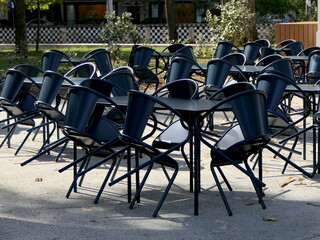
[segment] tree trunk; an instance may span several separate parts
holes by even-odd
[[[15,0],[13,1],[14,5],[14,17],[15,37],[15,51],[17,54],[26,55],[28,50],[27,43],[26,25],[25,6],[25,1],[23,0]]]
[[[249,29],[249,41],[253,41],[257,39],[258,37],[258,35],[256,25],[256,10],[255,1],[257,0],[248,0],[248,6],[249,12],[253,14],[252,18],[250,22],[251,23]]]
[[[174,0],[165,0],[167,21],[168,31],[169,36],[169,40],[177,40],[178,38],[176,22],[174,11]]]
[[[39,0],[37,2],[37,24],[36,39],[36,51],[40,50],[39,49],[40,35],[40,4]]]

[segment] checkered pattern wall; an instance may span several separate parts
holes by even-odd
[[[53,27],[43,27],[40,32],[41,38],[41,43],[97,43],[101,42],[100,36],[101,30],[101,26],[74,26],[60,27],[57,26]],[[205,42],[210,42],[212,36],[210,30],[206,24],[187,24],[178,26],[178,38],[183,42],[191,40],[195,41],[200,39]],[[147,26],[138,26],[137,31],[141,36],[142,38],[151,43],[167,43],[167,29],[166,25],[149,25]],[[259,38],[266,38],[272,41],[272,37],[275,33],[274,25],[262,24],[257,27]],[[0,43],[14,43],[14,29],[10,28],[0,28]],[[35,43],[36,33],[36,28],[28,28],[27,31],[28,43]]]

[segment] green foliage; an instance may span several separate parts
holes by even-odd
[[[111,56],[114,60],[114,65],[118,65],[120,59],[122,55],[121,47],[118,43],[130,42],[135,44],[141,42],[142,38],[141,37],[136,30],[135,24],[133,26],[132,20],[131,13],[125,12],[120,16],[116,16],[115,12],[106,15],[107,23],[103,25],[101,33],[101,38],[102,42],[108,43],[110,52],[111,52]]]
[[[310,8],[308,9],[307,14],[304,8],[298,10],[295,18],[293,19],[296,21],[317,21],[317,13],[318,9],[316,3],[317,2],[312,2],[312,4]]]
[[[38,6],[38,2],[39,4],[41,12],[43,10],[48,10],[50,6],[50,5],[60,3],[63,1],[61,0],[26,0],[26,5],[28,10],[33,11],[37,10]]]
[[[101,37],[102,41],[111,44],[130,42],[137,43],[141,41],[141,36],[137,33],[135,25],[133,25],[132,20],[131,13],[125,12],[120,16],[116,16],[115,12],[106,15],[107,23],[104,24],[101,33]]]
[[[204,36],[201,34],[200,33],[197,37],[196,43],[194,49],[194,53],[197,59],[198,58],[208,58],[210,59],[213,55],[212,51],[206,41]]]
[[[220,10],[220,15],[213,15],[208,10],[207,14],[206,19],[211,30],[213,34],[212,42],[216,43],[221,40],[229,41],[236,45],[241,45],[246,42],[247,42],[249,34],[249,27],[252,26],[251,23],[254,14],[248,12],[248,0],[231,0],[222,6],[217,6]]]

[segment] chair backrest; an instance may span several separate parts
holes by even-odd
[[[99,98],[103,95],[109,97],[112,90],[113,86],[112,84],[107,82],[100,79],[87,79],[82,81],[80,86],[75,85],[70,87],[69,94],[68,103],[65,116],[66,115],[64,123],[65,126],[70,126],[81,131],[85,131],[88,125],[93,114],[96,110],[96,103]]]
[[[295,56],[299,54],[304,48],[304,46],[302,42],[300,41],[294,41],[296,42],[292,42],[284,46],[284,48],[288,51],[287,55],[289,54]]]
[[[168,69],[166,77],[166,82],[168,83],[177,80],[177,79],[188,78],[190,74],[192,66],[195,64],[197,64],[192,59],[181,56],[173,56],[170,60],[170,64]]]
[[[312,46],[307,48],[306,48],[302,50],[302,51],[297,54],[297,56],[309,56],[313,51],[320,50],[320,47],[316,46]]]
[[[69,94],[69,98],[65,118],[64,125],[62,128],[63,133],[78,144],[87,147],[98,147],[101,143],[109,141],[118,137],[119,136],[119,132],[110,121],[102,116],[105,105],[103,104],[97,104],[98,99],[104,99],[105,103],[109,103],[110,106],[117,107],[117,104],[108,97],[96,89],[100,90],[103,88],[110,89],[109,92],[111,92],[112,84],[100,79],[87,79],[83,85],[75,85],[70,87]]]
[[[292,63],[290,59],[284,58],[283,59],[279,59],[272,62],[266,66],[265,66],[261,72],[261,73],[268,72],[274,72],[287,77],[288,78],[292,79],[294,82],[294,75]]]
[[[310,54],[308,58],[308,65],[307,72],[311,72],[312,71],[320,73],[320,50],[316,50],[318,51],[314,51],[311,53]]]
[[[259,52],[261,45],[254,42],[249,42],[245,44],[244,47],[243,53],[246,57],[247,64],[254,64],[256,59],[257,59],[260,53]]]
[[[73,77],[73,76],[77,77],[90,78],[94,77],[96,73],[96,67],[93,63],[89,62],[84,62],[74,67],[65,73],[64,76],[69,77]]]
[[[162,51],[163,52],[167,51],[171,53],[174,53],[186,45],[182,44],[183,43],[175,43],[173,44],[172,44],[164,48]]]
[[[269,55],[276,54],[277,52],[275,49],[267,47],[261,47],[259,51],[260,55],[260,58],[263,58]]]
[[[184,79],[179,79],[172,82],[168,83],[160,88],[151,95],[156,96],[160,93],[164,91],[162,90],[167,90],[169,94],[169,97],[175,98],[190,99],[198,99],[199,97],[199,89],[198,85],[195,81],[191,79],[186,78]]]
[[[232,54],[228,54],[221,58],[223,59],[230,62],[235,65],[244,65],[246,62],[246,58],[244,54],[242,53],[230,53]]]
[[[123,130],[123,134],[124,134],[134,139],[141,140],[148,121],[152,113],[154,108],[155,102],[151,97],[147,97],[147,95],[136,91],[130,91],[128,94],[129,98],[128,100],[128,104],[124,126]]]
[[[320,78],[320,50],[316,50],[316,51],[311,52],[309,56],[308,57],[308,62],[306,74],[306,78],[308,81],[308,82],[313,84],[317,82]]]
[[[207,66],[207,72],[205,80],[205,91],[213,87],[217,89],[218,89],[222,88],[227,78],[230,73],[231,68],[233,65],[232,63],[223,59],[213,59],[208,61]]]
[[[63,53],[57,50],[51,50],[43,53],[41,63],[41,70],[44,71],[49,70],[53,71],[57,71],[62,59],[68,57]]]
[[[256,83],[257,88],[265,92],[267,96],[267,108],[269,112],[274,113],[276,112],[283,97],[286,88],[288,84],[288,82],[285,78],[279,77],[281,76],[273,73],[263,73],[258,76],[256,80],[257,84]]]
[[[269,134],[268,120],[267,116],[266,101],[266,96],[263,91],[255,90],[250,90],[244,92],[234,99],[230,101],[236,118],[239,125],[240,125],[241,131],[245,139],[250,139],[263,136],[268,136]]]
[[[260,59],[255,65],[258,66],[266,66],[275,61],[279,59],[283,59],[285,57],[279,54],[272,54],[267,56],[266,56]]]
[[[6,73],[6,76],[1,93],[1,97],[13,101],[16,97],[18,94],[26,78],[26,74],[25,74],[18,70],[12,69],[8,69]]]
[[[215,53],[213,57],[216,58],[221,58],[229,54],[230,54],[231,51],[234,46],[231,42],[227,41],[219,41],[217,45]]]
[[[284,40],[276,44],[275,48],[279,48],[280,47],[281,48],[292,42],[293,42],[297,41],[293,39],[287,39],[285,40]]]
[[[133,73],[129,70],[125,68],[121,68],[123,69],[116,69],[110,72],[106,75],[100,78],[108,82],[111,82],[115,87],[116,85],[118,89],[114,88],[112,91],[113,96],[122,96],[127,95],[128,91],[133,90],[138,90],[138,87],[135,81],[135,79]]]
[[[38,75],[43,73],[43,71],[42,70],[34,66],[27,64],[18,64],[20,65],[16,65],[13,69],[15,69],[21,72],[22,72],[30,77],[35,77],[40,76]]]
[[[69,85],[72,82],[64,76],[58,73],[48,70],[44,72],[44,74],[38,99],[38,101],[51,105],[58,94],[58,92],[61,88],[62,85],[64,81],[67,81]]]
[[[155,50],[151,48],[144,46],[138,46],[140,45],[136,46],[131,50],[133,51],[131,61],[129,62],[129,66],[132,68],[138,67],[144,69],[146,69],[148,66]]]
[[[269,40],[267,39],[258,39],[253,42],[260,44],[262,47],[270,47],[270,45],[271,45]]]
[[[96,49],[84,55],[84,58],[88,60],[89,62],[92,58],[93,59],[100,73],[100,75],[104,75],[110,72],[113,68],[111,60],[110,53],[107,49],[103,49],[99,48],[101,49]]]
[[[180,56],[188,58],[193,60],[196,61],[196,58],[193,51],[193,47],[188,45],[186,46],[185,46],[181,48],[174,53],[174,56]]]
[[[128,66],[132,67],[133,62],[133,58],[135,50],[138,46],[142,46],[138,44],[133,44],[135,45],[132,45],[128,61]]]
[[[266,102],[266,95],[263,91],[255,89],[253,85],[248,83],[241,82],[239,83],[231,84],[221,89],[216,93],[220,95],[223,94],[225,97],[223,101],[231,103],[232,109],[234,113],[238,123],[240,125],[241,131],[245,139],[250,139],[263,136],[268,136],[269,132],[267,115]]]

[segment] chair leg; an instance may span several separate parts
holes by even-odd
[[[85,165],[87,161],[88,160],[83,160],[81,164],[78,171],[75,174],[74,172],[74,177],[72,182],[70,186],[68,192],[67,190],[66,198],[70,198],[69,197],[71,193],[73,189],[75,193],[76,191],[77,193],[77,181],[79,177],[78,172],[81,172]],[[74,167],[75,168],[77,168],[76,164]]]
[[[176,177],[178,172],[179,167],[178,166],[177,162],[173,161],[175,162],[173,162],[175,166],[174,170],[175,168],[173,175],[172,173],[171,180],[170,179],[169,183],[166,188],[165,191],[162,196],[153,214],[153,217],[156,217],[166,197]]]
[[[217,186],[221,197],[223,201],[229,215],[230,216],[232,216],[232,211],[225,196],[224,192],[221,186],[220,182],[216,173],[214,169],[214,165],[212,160],[211,162],[211,167],[210,165],[211,171],[212,173]]]
[[[88,157],[88,158],[85,162],[83,170],[84,168],[84,170],[88,168],[91,158],[92,157]],[[81,176],[78,186],[81,187],[84,180],[85,174]]]
[[[106,176],[102,184],[96,197],[94,201],[95,204],[97,204],[100,198],[103,191],[104,190],[110,176],[117,162],[115,157],[114,159],[111,166],[110,167]]]
[[[190,167],[190,163],[184,150],[184,145],[181,149],[181,152],[184,159],[188,167],[189,169]]]
[[[66,141],[64,145],[62,147],[58,155],[57,156],[55,161],[58,162],[59,159],[66,148],[69,142],[70,141]]]
[[[254,188],[258,197],[260,203],[263,209],[266,209],[266,206],[263,199],[263,194],[260,190],[256,183],[257,182],[255,182],[250,178]],[[247,162],[244,162],[245,165],[248,172],[251,172],[253,175],[253,173],[250,167]]]
[[[26,141],[29,137],[31,133],[32,132],[28,132],[27,134],[20,145],[17,149],[14,155],[16,156],[19,152],[23,146]]]
[[[10,149],[10,139],[14,132],[17,126],[18,125],[14,125],[14,126],[10,128],[10,129],[7,133],[5,137],[0,145],[0,149],[2,147],[4,143],[8,140],[8,144],[9,142],[8,146]]]
[[[222,170],[219,166],[217,166],[218,172],[219,170],[220,175],[223,179],[227,186],[229,190],[229,191],[233,191],[233,189],[230,184]]]
[[[22,163],[21,162],[21,166],[23,166],[27,164],[41,156],[45,154],[51,150],[55,148],[64,143],[67,143],[68,141],[68,139],[66,138],[61,138],[63,139],[58,139],[57,141],[53,143],[47,148],[41,152],[39,152],[34,156],[31,158],[27,160]]]
[[[139,188],[138,188],[134,197],[129,206],[130,209],[132,209],[135,203],[140,195],[142,189],[150,173],[154,163],[153,163],[151,164],[150,164],[142,180],[139,185]]]
[[[296,146],[298,141],[298,136],[297,136],[292,146],[292,149],[295,149]],[[288,163],[287,161],[284,165],[282,172],[283,175],[288,165]],[[287,158],[290,160],[293,153],[291,152],[290,152]]]
[[[113,181],[117,172],[121,162],[125,154],[125,152],[123,152],[119,157],[116,162],[116,165],[111,178],[109,179],[112,181]]]
[[[311,174],[307,172],[299,166],[294,163],[281,154],[279,153],[275,150],[269,146],[267,144],[266,149],[267,149],[278,156],[279,157],[286,162],[296,169],[310,178],[314,177],[311,175],[313,174]]]

